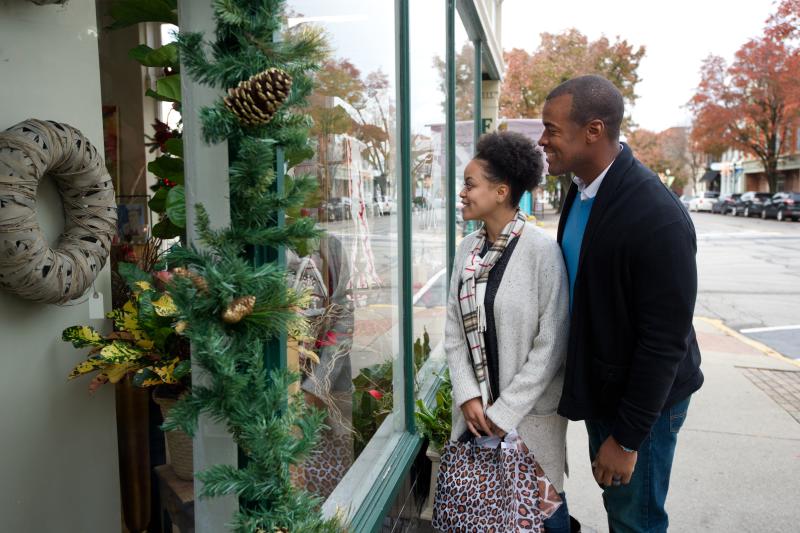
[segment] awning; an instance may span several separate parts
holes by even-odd
[[[704,173],[704,174],[700,180],[700,182],[705,182],[709,183],[713,182],[716,178],[720,176],[720,171],[709,170]]]

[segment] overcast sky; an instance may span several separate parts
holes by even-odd
[[[772,0],[749,0],[741,2],[726,0],[689,0],[655,1],[613,0],[602,2],[587,0],[564,0],[548,3],[531,0],[503,0],[502,44],[505,49],[522,48],[532,52],[538,45],[540,32],[558,33],[573,26],[593,40],[605,34],[611,40],[618,35],[636,46],[645,45],[646,52],[639,69],[641,81],[637,87],[638,101],[632,112],[633,119],[641,127],[658,131],[672,126],[689,124],[689,115],[683,106],[689,100],[698,84],[701,61],[712,53],[731,60],[737,49],[748,39],[760,35],[765,20],[774,8]]]

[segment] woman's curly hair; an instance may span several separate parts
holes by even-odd
[[[503,131],[484,134],[478,141],[474,158],[482,162],[487,178],[494,183],[504,183],[510,187],[510,199],[512,206],[517,206],[524,192],[534,190],[539,184],[543,175],[544,162],[542,153],[527,136],[515,132]]]

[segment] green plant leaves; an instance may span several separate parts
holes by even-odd
[[[183,144],[182,139],[173,137],[167,140],[164,145],[164,151],[167,153],[179,158],[183,158]]]
[[[176,185],[170,189],[167,195],[165,209],[167,215],[174,225],[182,228],[186,228],[186,209],[185,190],[182,185]]]
[[[156,83],[156,90],[148,89],[145,93],[146,95],[162,101],[177,102],[181,102],[181,81],[180,74],[174,74],[158,79]]]
[[[163,179],[168,179],[177,184],[184,184],[184,167],[183,160],[169,155],[162,155],[149,163],[147,167],[150,172]]]
[[[179,65],[177,44],[171,43],[155,49],[143,44],[141,44],[130,50],[127,55],[147,67],[171,67],[175,68]]]
[[[140,269],[135,264],[123,262],[118,263],[118,271],[129,287],[130,289],[135,291],[140,289],[136,285],[137,282],[151,282],[151,276]]]
[[[134,25],[143,22],[160,22],[178,25],[178,19],[176,11],[177,7],[177,0],[119,0],[110,8],[110,14],[114,21],[110,29],[119,29]]]
[[[149,208],[154,212],[161,214],[165,212],[166,208],[166,203],[167,195],[170,189],[163,187],[158,189],[148,203]]]
[[[179,237],[184,233],[184,228],[176,226],[168,217],[164,217],[161,221],[154,225],[152,231],[153,236],[163,239],[170,239]]]

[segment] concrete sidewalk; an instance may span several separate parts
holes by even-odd
[[[702,389],[693,396],[688,415],[679,437],[667,506],[670,517],[670,531],[681,532],[800,532],[800,367],[797,362],[781,357],[767,348],[745,338],[716,321],[697,318],[695,324],[703,357],[702,367],[706,380]],[[565,484],[571,513],[587,526],[601,532],[608,531],[601,493],[592,476],[589,464],[586,430],[582,423],[570,423],[568,433],[568,452],[571,475]]]

